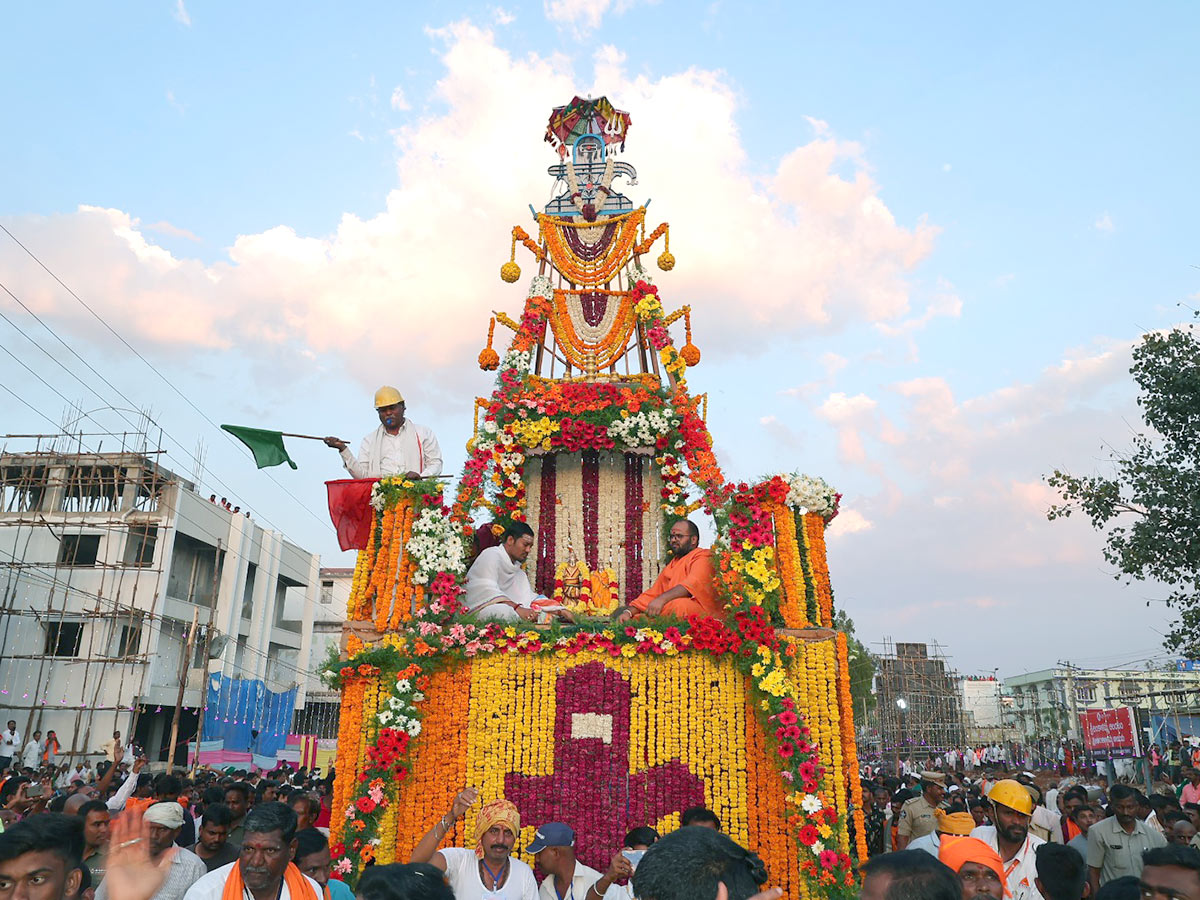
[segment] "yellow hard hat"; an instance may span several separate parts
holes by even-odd
[[[376,409],[404,402],[404,398],[396,388],[386,385],[381,387],[375,392],[374,399],[374,405]]]
[[[1031,815],[1033,811],[1033,804],[1032,797],[1022,784],[1013,779],[1003,779],[994,784],[988,793],[988,797],[992,802],[1009,808],[1026,815]]]

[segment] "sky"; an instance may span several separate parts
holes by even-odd
[[[9,46],[0,62],[0,225],[0,384],[0,434],[54,431],[70,405],[87,412],[85,432],[132,430],[144,408],[161,429],[166,464],[322,556],[323,565],[348,565],[325,515],[323,481],[343,475],[334,452],[317,443],[291,442],[298,469],[256,470],[246,451],[215,428],[224,422],[357,439],[373,427],[372,391],[383,382],[403,389],[412,419],[436,429],[451,473],[462,467],[474,398],[489,393],[492,379],[475,366],[492,309],[519,315],[525,287],[499,281],[512,227],[548,200],[553,153],[541,138],[550,109],[577,94],[606,95],[633,119],[624,159],[636,166],[650,224],[669,220],[676,270],[657,279],[668,308],[688,302],[702,359],[688,383],[709,396],[709,422],[726,475],[741,480],[793,469],[822,476],[845,495],[828,537],[834,594],[872,650],[887,640],[936,642],[962,674],[1020,674],[1068,661],[1085,667],[1168,660],[1160,642],[1169,617],[1155,585],[1123,584],[1101,557],[1102,539],[1081,520],[1046,522],[1049,471],[1106,472],[1109,451],[1126,446],[1140,424],[1128,367],[1139,335],[1189,319],[1200,289],[1193,223],[1197,205],[1194,46],[1200,14],[1191,4],[1103,5],[823,4],[576,0],[494,4],[241,4],[170,0],[102,5],[27,4],[8,13]]]

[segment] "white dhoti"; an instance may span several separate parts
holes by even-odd
[[[499,599],[506,600],[525,608],[530,608],[539,595],[535,594],[523,569],[511,559],[502,546],[493,546],[482,551],[471,566],[467,574],[465,601],[469,612],[475,612],[482,618],[508,622],[520,620],[515,609],[503,602],[494,602]]]

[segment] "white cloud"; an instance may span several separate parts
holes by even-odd
[[[1115,224],[1109,212],[1105,212],[1093,222],[1093,228],[1098,231],[1105,233],[1112,233],[1115,229]]]
[[[546,19],[557,24],[571,26],[577,33],[584,34],[599,27],[604,17],[612,8],[622,6],[612,0],[544,0],[543,8]]]
[[[411,107],[401,86],[397,85],[393,90],[390,100],[391,108],[396,111],[408,111]]]
[[[493,16],[493,20],[497,25],[504,26],[511,24],[516,20],[516,15],[502,7],[496,7],[492,9]]]
[[[82,208],[72,215],[9,220],[69,283],[86,286],[89,302],[106,315],[119,316],[150,353],[234,347],[287,360],[315,357],[339,365],[368,385],[393,378],[455,397],[479,377],[467,365],[483,343],[487,315],[494,308],[518,314],[525,289],[500,283],[497,270],[508,254],[510,224],[528,224],[527,203],[548,193],[545,166],[552,160],[541,138],[550,108],[587,89],[564,56],[510,55],[487,29],[460,22],[430,32],[444,69],[429,105],[437,111],[395,131],[397,183],[377,214],[364,219],[347,213],[331,235],[302,235],[286,225],[236,238],[225,257],[210,263],[175,256],[152,243],[152,230],[121,210]],[[668,305],[687,300],[697,311],[696,340],[711,360],[761,346],[764,333],[783,338],[905,316],[909,308],[908,272],[931,251],[936,229],[922,222],[911,228],[896,223],[867,173],[861,146],[835,137],[827,125],[816,126],[819,136],[787,153],[776,171],[764,177],[753,171],[738,132],[736,94],[721,73],[693,68],[656,78],[626,74],[621,52],[601,46],[594,61],[596,83],[635,118],[626,158],[638,168],[641,185],[625,189],[636,199],[654,196],[649,227],[668,217],[677,268],[658,278]],[[47,316],[78,327],[62,298],[35,287]],[[0,247],[0,273],[21,272],[25,263]],[[166,297],[181,327],[169,327],[158,314]],[[396,359],[397,335],[421,335]],[[480,159],[505,160],[504,172],[478,164]],[[525,281],[533,272],[528,256],[521,256]]]
[[[174,13],[174,18],[179,22],[185,26],[190,27],[192,23],[190,16],[186,8],[184,0],[176,0],[176,7]]]

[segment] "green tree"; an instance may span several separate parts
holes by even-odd
[[[854,714],[857,721],[862,724],[861,719],[876,707],[876,698],[873,692],[873,678],[877,668],[876,659],[855,636],[853,622],[843,610],[836,610],[834,618],[834,625],[836,629],[845,633],[847,638],[848,669]]]
[[[1046,480],[1059,494],[1062,502],[1051,506],[1047,514],[1050,521],[1080,512],[1088,518],[1093,527],[1106,533],[1103,557],[1118,570],[1114,578],[1160,583],[1168,587],[1166,603],[1180,614],[1164,642],[1167,648],[1193,657],[1200,656],[1200,342],[1189,325],[1163,333],[1148,334],[1134,350],[1131,373],[1139,389],[1138,401],[1147,430],[1137,433],[1128,452],[1110,454],[1113,475],[1077,476],[1056,469]]]

